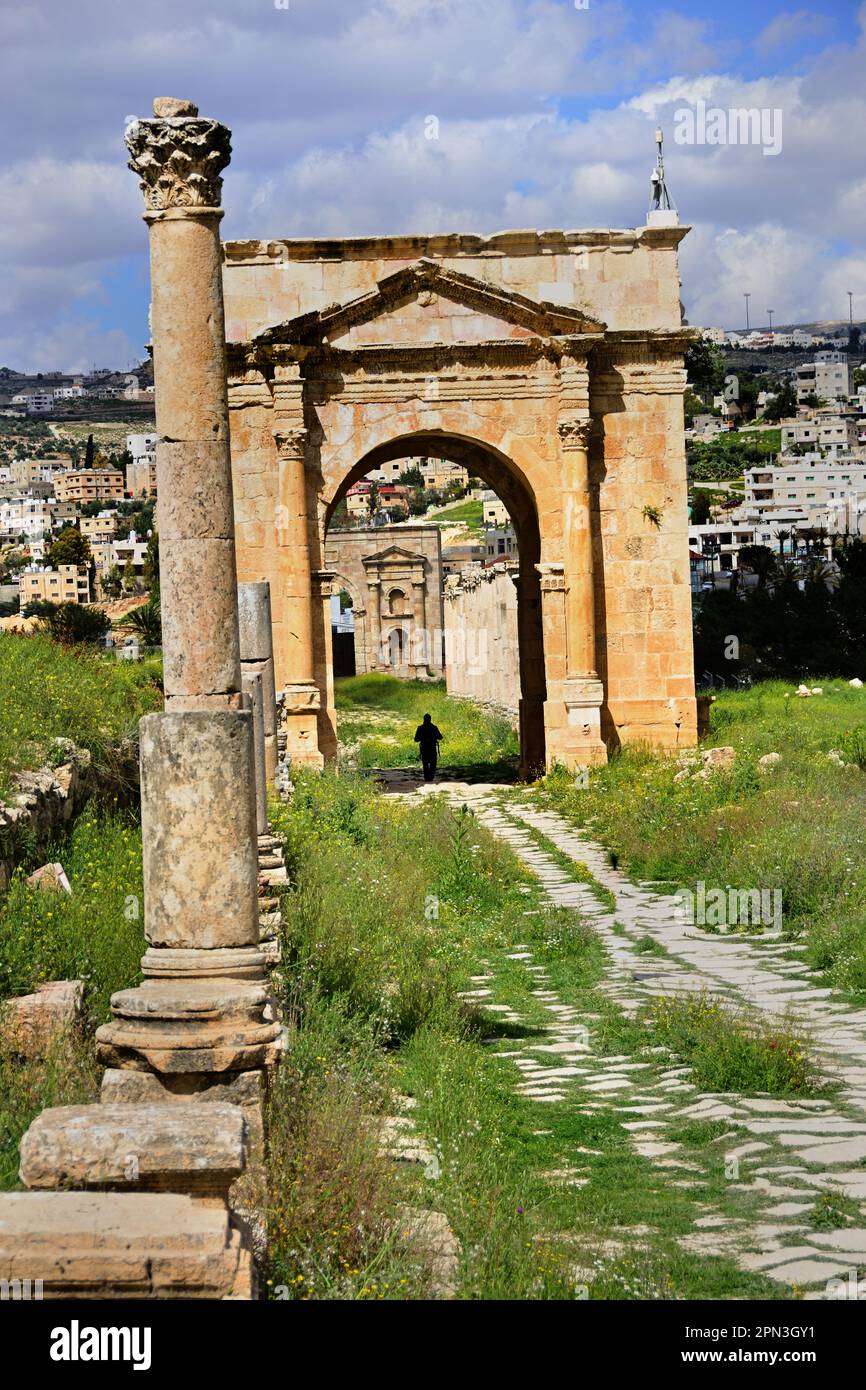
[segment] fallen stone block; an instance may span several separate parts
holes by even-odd
[[[28,886],[44,891],[61,892],[72,895],[71,885],[61,863],[47,863],[29,875],[26,880]]]
[[[242,1110],[237,1105],[151,1104],[100,1104],[49,1108],[38,1115],[20,1142],[20,1178],[29,1189],[108,1189],[179,1192],[226,1201],[231,1183],[243,1172],[247,1161],[246,1126]]]
[[[254,1296],[254,1263],[246,1234],[222,1205],[209,1204],[175,1193],[46,1192],[0,1193],[0,1279],[41,1279],[44,1298],[89,1298],[124,1299],[173,1298],[248,1299]]]
[[[57,1039],[73,1026],[80,1014],[83,995],[83,980],[63,980],[43,983],[33,994],[11,998],[0,1005],[0,1030],[6,1045],[26,1058],[42,1058]]]

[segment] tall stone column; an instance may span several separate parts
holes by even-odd
[[[273,783],[277,765],[277,713],[272,621],[269,582],[264,581],[238,584],[240,652],[242,675],[257,674],[262,677],[262,695],[266,775],[268,783]]]
[[[147,950],[142,962],[145,984],[112,997],[113,1022],[97,1031],[100,1058],[132,1081],[143,1071],[198,1078],[256,1069],[273,1060],[280,1026],[266,1017],[265,959],[260,951],[253,716],[244,706],[241,682],[233,506],[230,464],[219,221],[222,171],[230,157],[229,131],[214,121],[200,118],[192,103],[163,98],[154,103],[154,119],[134,121],[125,132],[131,167],[140,177],[150,231],[154,360],[158,435],[157,470],[160,499],[160,556],[166,710],[141,721],[142,818]],[[114,1098],[141,1098],[114,1079]]]
[[[603,688],[596,669],[596,625],[588,451],[591,422],[589,418],[570,415],[558,421],[563,484],[566,669],[563,696],[567,714],[563,751],[569,765],[584,765],[606,761],[606,748],[601,738],[600,710],[603,699]]]
[[[313,604],[306,487],[306,429],[278,427],[273,431],[278,453],[279,541],[282,559],[281,570],[286,619],[285,630],[288,649],[283,655],[290,678],[284,688],[283,717],[287,752],[296,765],[322,767],[323,759],[318,746],[317,728],[321,697],[315,674]]]

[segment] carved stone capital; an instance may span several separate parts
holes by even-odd
[[[130,154],[129,168],[138,174],[147,212],[153,213],[174,209],[218,209],[221,204],[222,172],[231,159],[230,131],[217,121],[198,117],[196,108],[190,103],[175,104],[194,114],[160,116],[165,102],[156,102],[156,118],[135,120],[126,127],[125,142]]]
[[[559,564],[540,564],[535,567],[540,579],[540,588],[542,593],[566,592],[566,583],[563,566]]]
[[[586,450],[588,446],[593,423],[590,417],[566,417],[559,420],[557,424],[557,429],[563,450]]]
[[[319,570],[311,572],[311,583],[314,594],[323,599],[330,598],[334,593],[338,593],[339,589],[335,586],[336,573],[331,571]]]
[[[277,448],[278,456],[281,461],[297,461],[304,462],[305,458],[307,436],[308,432],[305,428],[279,427],[272,430]]]

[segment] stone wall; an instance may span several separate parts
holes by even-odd
[[[519,709],[518,612],[517,593],[514,580],[519,568],[515,561],[487,566],[473,565],[446,579],[444,595],[446,682],[449,695],[467,698],[516,717]]]

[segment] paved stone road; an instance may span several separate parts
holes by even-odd
[[[839,1297],[842,1285],[866,1298],[866,1279],[857,1277],[866,1266],[866,1216],[839,1230],[816,1230],[807,1219],[822,1191],[833,1191],[859,1202],[866,1200],[866,1013],[839,1002],[800,964],[787,958],[792,948],[770,937],[715,937],[675,920],[670,898],[633,884],[610,864],[604,849],[554,814],[521,804],[498,805],[499,786],[450,782],[424,788],[395,778],[389,789],[408,797],[442,791],[457,804],[467,803],[490,831],[502,839],[538,878],[551,903],[576,909],[591,922],[608,952],[610,967],[602,988],[631,1016],[653,995],[703,990],[768,1014],[802,1019],[828,1073],[843,1086],[833,1099],[798,1100],[699,1093],[684,1065],[659,1071],[652,1063],[593,1054],[593,1017],[561,1002],[528,946],[513,952],[533,977],[533,995],[552,1018],[545,1037],[527,1040],[509,1054],[522,1074],[519,1092],[547,1106],[568,1101],[585,1111],[614,1107],[637,1152],[652,1160],[672,1186],[699,1190],[708,1183],[683,1147],[666,1136],[690,1121],[719,1119],[731,1122],[731,1131],[719,1139],[719,1161],[733,1170],[732,1188],[751,1194],[758,1214],[747,1220],[727,1218],[707,1202],[682,1246],[701,1255],[727,1254],[743,1268],[805,1290],[804,1298]],[[574,881],[529,835],[539,831],[561,852],[585,868],[615,897],[615,910],[604,908],[590,887]],[[469,993],[483,1008],[509,1015],[507,1007],[489,1003],[495,982],[481,975]],[[664,958],[635,951],[637,942],[648,936],[665,948]],[[573,1166],[555,1176],[564,1181],[583,1183],[579,1154]]]

